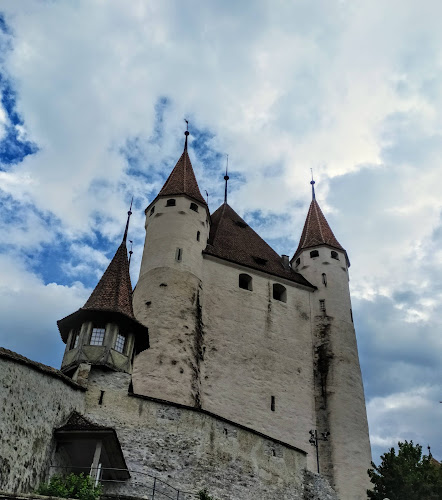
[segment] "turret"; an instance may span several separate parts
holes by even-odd
[[[149,347],[149,336],[147,327],[138,322],[135,318],[132,306],[132,288],[130,278],[126,244],[129,219],[132,212],[129,210],[127,223],[122,242],[105,272],[84,306],[75,312],[57,322],[61,336],[66,348],[61,367],[61,371],[73,377],[81,364],[105,367],[112,370],[131,373],[134,355]]]
[[[328,478],[342,500],[361,500],[366,498],[366,488],[370,487],[366,471],[370,467],[371,456],[364,393],[358,355],[349,287],[348,269],[350,264],[346,250],[342,247],[334,235],[316,200],[313,179],[312,181],[312,199],[298,247],[291,261],[292,268],[303,275],[306,279],[317,287],[311,298],[311,310],[313,331],[316,426],[317,433],[330,432],[328,440],[319,442],[319,453],[320,471]]]
[[[210,216],[207,205],[199,189],[188,153],[187,142],[189,134],[186,130],[184,151],[163,187],[146,209],[146,236],[139,278],[134,293],[134,312],[139,321],[149,326],[152,351],[137,358],[134,374],[134,390],[139,393],[184,404],[200,406],[199,369],[201,355],[198,351],[198,338],[201,328],[202,251],[206,246],[210,228]]]

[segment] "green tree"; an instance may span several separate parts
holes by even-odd
[[[442,500],[442,467],[429,456],[422,455],[422,447],[418,444],[414,445],[412,441],[398,442],[398,454],[393,447],[386,453],[381,456],[382,462],[378,467],[372,462],[372,468],[367,471],[374,488],[367,491],[369,500],[383,500],[387,498],[391,500]]]
[[[89,476],[82,473],[78,475],[72,473],[65,477],[58,475],[51,476],[49,483],[41,483],[35,492],[40,495],[61,497],[62,498],[72,498],[80,500],[98,500],[101,494],[101,485],[94,487],[93,481]]]

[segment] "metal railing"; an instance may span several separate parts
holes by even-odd
[[[137,470],[110,468],[105,468],[100,466],[96,468],[76,466],[60,466],[52,465],[49,467],[51,476],[57,473],[65,474],[79,472],[84,472],[92,477],[96,485],[100,482],[105,488],[104,494],[113,492],[105,490],[113,490],[112,485],[116,485],[120,484],[128,487],[123,490],[138,490],[136,495],[140,495],[141,491],[143,496],[150,495],[150,500],[161,500],[165,499],[176,500],[187,500],[194,499],[198,497],[195,493],[187,492],[178,489],[166,482],[151,474]],[[126,472],[131,475],[130,479],[115,479],[122,472]],[[142,476],[142,479],[136,479],[132,476]],[[118,492],[123,494],[123,491]],[[110,488],[106,487],[108,484]]]

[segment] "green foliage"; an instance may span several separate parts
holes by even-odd
[[[72,498],[80,500],[98,500],[102,492],[101,489],[101,484],[94,488],[94,483],[90,476],[82,474],[77,475],[72,473],[64,477],[59,475],[55,475],[51,477],[49,482],[40,484],[35,493],[47,496],[53,496],[65,498]]]
[[[413,444],[413,442],[398,442],[399,449],[397,455],[394,448],[381,456],[382,462],[378,467],[372,462],[372,468],[367,471],[374,488],[367,491],[369,500],[383,500],[387,498],[391,500],[442,500],[442,466],[433,463],[431,456],[422,456],[422,446]]]
[[[199,500],[216,500],[215,498],[211,496],[207,493],[207,489],[205,489],[198,492],[198,496]]]

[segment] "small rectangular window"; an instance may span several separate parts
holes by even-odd
[[[197,241],[200,241],[200,231],[197,231]]]
[[[103,343],[105,335],[105,328],[103,327],[94,327],[92,331],[90,342],[90,345],[95,345],[99,346],[104,344]]]
[[[337,252],[335,251],[331,251],[331,258],[338,260],[339,260],[339,256]]]
[[[177,248],[176,251],[176,257],[175,257],[178,262],[182,261],[182,254],[183,252],[181,248]]]
[[[321,300],[319,301],[320,305],[320,310],[323,312],[327,311],[326,310],[325,304],[325,300]]]
[[[198,205],[194,203],[191,203],[190,205],[190,209],[196,212],[198,212]]]
[[[120,333],[118,333],[117,336],[115,343],[115,350],[123,354],[124,354],[126,342],[126,336]]]
[[[167,208],[168,207],[172,206],[176,206],[176,200],[174,199],[168,199],[166,203]]]
[[[319,252],[318,250],[314,250],[310,252],[310,257],[312,258],[317,257],[319,256]]]
[[[271,411],[275,411],[275,396],[271,396]]]
[[[72,331],[72,334],[70,346],[70,350],[71,350],[78,347],[79,341],[80,329],[76,329]]]

